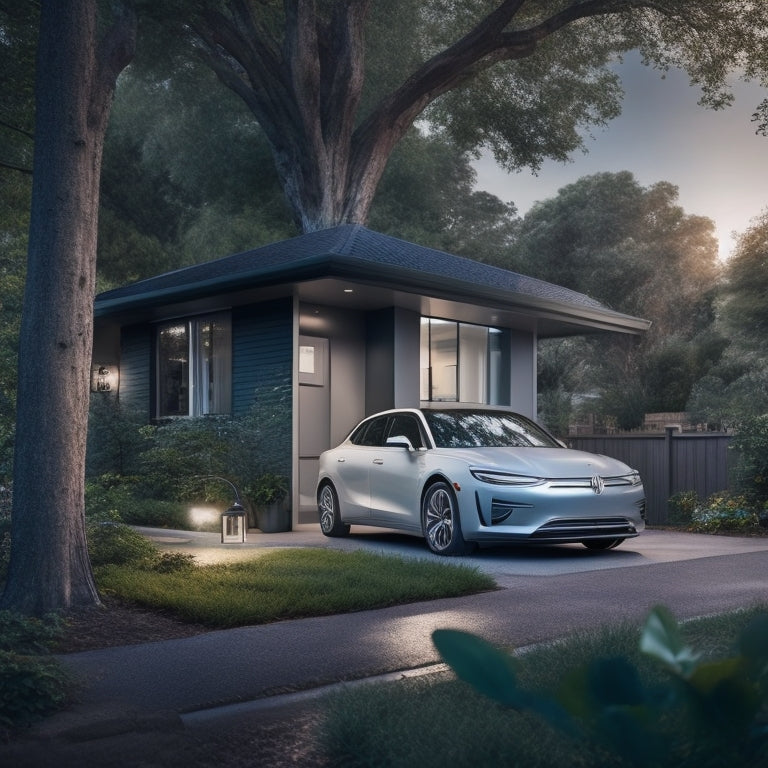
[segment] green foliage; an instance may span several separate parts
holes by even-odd
[[[245,487],[245,492],[251,502],[257,505],[267,505],[281,501],[287,496],[289,489],[288,481],[286,477],[272,473],[267,473],[256,478],[252,484]]]
[[[643,188],[629,172],[595,174],[562,188],[554,198],[538,203],[523,219],[516,244],[504,266],[581,292],[618,311],[652,320],[651,329],[640,339],[602,337],[576,340],[546,340],[540,343],[539,380],[540,406],[548,424],[559,425],[568,417],[568,401],[627,430],[639,427],[646,412],[682,410],[696,381],[708,372],[722,353],[724,342],[712,330],[717,248],[711,220],[685,214],[677,204],[677,188],[665,181]]]
[[[147,420],[142,413],[124,407],[118,398],[108,394],[92,393],[89,412],[87,453],[86,460],[86,475],[91,477],[111,473],[118,475],[135,475],[141,467],[139,460],[140,452],[146,448],[146,440],[141,431]]]
[[[14,652],[23,655],[35,655],[47,653],[61,636],[63,628],[61,619],[55,615],[49,615],[41,618],[28,616],[4,610],[0,612],[0,651]]]
[[[291,432],[286,420],[290,412],[284,403],[291,398],[290,384],[286,382],[265,390],[257,405],[242,417],[212,416],[193,419],[173,419],[161,424],[147,425],[135,414],[127,412],[104,397],[92,405],[88,468],[95,472],[86,479],[86,510],[88,514],[116,514],[123,523],[187,529],[197,527],[188,517],[189,504],[205,503],[224,508],[233,502],[233,490],[225,480],[234,484],[246,502],[263,503],[284,498],[289,490],[287,476],[290,472]],[[271,371],[262,374],[273,379]]]
[[[728,449],[734,453],[735,461],[731,474],[732,485],[759,505],[768,501],[768,413],[743,420],[739,423]]]
[[[731,766],[752,766],[758,755],[768,756],[768,729],[764,720],[768,696],[768,614],[758,614],[742,632],[735,653],[724,659],[705,658],[684,643],[679,627],[667,610],[660,606],[651,611],[641,632],[639,650],[662,666],[668,675],[658,683],[648,683],[636,663],[625,657],[594,658],[586,665],[573,668],[553,696],[521,689],[505,655],[472,634],[450,630],[438,630],[432,635],[439,652],[460,678],[503,706],[530,710],[547,720],[552,727],[596,745],[619,758],[619,765],[649,766],[712,765],[712,756],[728,755]],[[540,705],[544,695],[547,706]]]
[[[712,533],[723,531],[747,531],[757,529],[760,523],[759,518],[753,503],[745,496],[725,491],[713,494],[706,501],[695,508],[691,516],[690,530],[697,532]]]
[[[321,549],[287,549],[267,552],[241,562],[188,568],[182,563],[180,569],[168,568],[169,562],[140,561],[136,564],[103,566],[94,570],[99,588],[141,605],[174,613],[183,619],[223,628],[271,622],[286,619],[372,609],[409,602],[475,593],[493,588],[493,579],[469,567],[416,559],[395,558],[367,552],[343,552]]]
[[[88,547],[91,562],[94,567],[109,564],[121,565],[151,560],[156,556],[157,550],[154,544],[148,539],[121,521],[118,513],[107,513],[87,518],[86,528]]]
[[[72,683],[65,671],[53,660],[47,660],[0,650],[0,725],[7,727],[25,726],[59,709],[66,703]]]
[[[694,511],[700,503],[698,495],[695,491],[683,491],[672,495],[668,500],[667,505],[667,519],[670,524],[675,525],[689,525]]]
[[[52,659],[43,659],[39,656],[47,653],[62,633],[61,620],[54,616],[34,618],[2,610],[0,614],[0,726],[7,728],[25,726],[62,707],[66,701],[72,686],[72,681],[62,668]]]

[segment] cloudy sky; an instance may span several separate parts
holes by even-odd
[[[744,232],[752,219],[768,208],[768,138],[755,135],[755,125],[750,119],[756,105],[768,94],[756,84],[736,83],[736,101],[730,108],[717,112],[698,106],[699,91],[689,85],[686,74],[675,70],[662,79],[659,73],[640,64],[638,57],[631,56],[619,67],[625,92],[622,115],[603,130],[593,131],[594,139],[586,138],[587,154],[577,154],[569,164],[546,162],[537,177],[526,171],[511,175],[497,167],[490,157],[477,162],[478,186],[517,206],[523,215],[535,201],[553,197],[559,189],[583,176],[604,171],[630,170],[641,185],[648,186],[658,181],[669,181],[679,187],[679,201],[686,213],[707,216],[715,222],[721,257],[726,258],[734,246],[732,232]]]

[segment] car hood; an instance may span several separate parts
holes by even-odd
[[[514,473],[527,474],[543,478],[565,478],[588,477],[599,475],[605,477],[620,476],[632,471],[629,466],[613,458],[576,450],[555,448],[510,448],[488,448],[436,449],[437,453],[465,461],[472,467],[494,468]]]

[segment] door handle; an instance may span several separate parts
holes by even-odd
[[[345,461],[346,461],[344,457],[339,457],[337,460],[338,463],[345,463]]]
[[[373,460],[373,463],[379,465],[383,465],[384,462],[383,459],[378,459],[378,458]]]

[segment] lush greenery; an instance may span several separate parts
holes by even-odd
[[[712,533],[732,531],[747,533],[759,531],[767,533],[768,525],[768,414],[741,419],[729,446],[730,490],[715,493],[705,500],[699,499],[695,491],[687,491],[674,494],[668,501],[668,523],[675,525],[682,525],[693,531]]]
[[[273,392],[273,402],[261,405],[242,417],[213,416],[196,419],[177,419],[164,424],[146,425],[137,414],[126,411],[113,397],[97,397],[92,402],[87,466],[86,511],[91,515],[115,512],[123,522],[138,525],[213,530],[210,523],[201,525],[190,519],[188,511],[192,504],[211,504],[222,510],[233,502],[235,494],[232,484],[249,507],[285,497],[289,489],[287,478],[290,470],[290,428],[286,427],[284,399],[291,396],[286,386]]]
[[[61,635],[62,629],[61,621],[53,616],[41,619],[26,617],[0,610],[0,737],[5,729],[27,725],[60,708],[67,700],[73,689],[73,682],[57,663],[46,655]]]
[[[745,768],[768,764],[768,614],[758,608],[742,613],[693,621],[679,628],[664,609],[654,609],[641,632],[629,624],[580,635],[512,657],[476,637],[443,629],[434,634],[437,647],[462,680],[441,675],[383,685],[354,687],[328,700],[323,734],[326,753],[334,764],[349,766],[391,765],[452,766],[522,765],[533,768],[561,765],[601,768],[647,767],[714,768],[725,764]]]
[[[639,428],[645,412],[684,411],[694,383],[709,373],[728,342],[713,330],[715,290],[718,276],[717,247],[711,220],[686,214],[677,202],[678,189],[665,181],[643,188],[629,172],[595,174],[562,188],[555,197],[538,203],[522,219],[519,234],[501,265],[584,293],[618,311],[653,321],[650,330],[640,339],[612,336],[543,340],[539,346],[539,417],[561,436],[580,411],[597,417],[602,423],[623,429]]]
[[[455,596],[493,589],[495,585],[491,578],[470,567],[427,560],[394,558],[363,551],[345,552],[323,549],[285,549],[266,552],[245,561],[218,565],[194,566],[163,573],[151,562],[145,567],[141,562],[128,566],[104,566],[96,569],[97,582],[101,590],[147,607],[169,611],[183,619],[216,627],[228,627],[378,608],[401,603]]]

